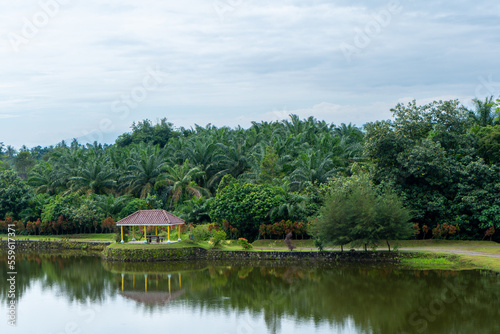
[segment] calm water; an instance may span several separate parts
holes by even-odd
[[[319,265],[311,264],[280,266],[273,262],[235,263],[118,264],[102,262],[98,257],[35,255],[21,257],[17,257],[17,327],[7,326],[7,271],[6,256],[0,257],[0,292],[1,302],[0,333],[217,333],[447,333],[500,333],[500,278],[480,271],[424,271],[404,270],[393,266],[355,265]]]

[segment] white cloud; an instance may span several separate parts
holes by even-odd
[[[214,1],[191,0],[182,2],[114,0],[105,2],[95,0],[83,1],[71,0],[24,42],[16,53],[8,39],[13,34],[22,35],[26,24],[42,10],[39,4],[57,0],[9,2],[0,14],[0,116],[1,141],[14,145],[50,145],[64,139],[82,136],[83,132],[97,128],[103,119],[113,120],[113,130],[104,131],[104,140],[113,141],[112,136],[127,130],[132,121],[166,117],[179,126],[211,123],[219,125],[249,125],[251,120],[271,120],[278,112],[295,113],[303,117],[314,116],[337,124],[350,122],[360,125],[372,120],[390,118],[389,109],[400,101],[416,98],[419,103],[436,99],[460,98],[469,101],[474,95],[500,91],[500,86],[484,84],[480,77],[500,81],[500,73],[494,56],[500,52],[500,4],[479,0],[472,3],[446,1],[427,3],[401,1],[402,9],[348,62],[339,48],[342,42],[353,43],[354,39],[379,12],[387,8],[389,1],[328,1],[280,0],[271,2],[262,0]],[[141,83],[147,67],[159,66],[166,72],[166,81],[156,88],[124,118],[117,118],[111,109],[114,101]],[[221,3],[229,6],[222,15],[213,6]]]

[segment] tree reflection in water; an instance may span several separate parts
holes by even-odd
[[[249,313],[253,317],[263,316],[270,332],[279,332],[283,318],[292,319],[297,323],[328,324],[336,328],[354,324],[357,333],[500,333],[500,326],[497,321],[500,307],[500,281],[497,276],[479,271],[428,271],[406,270],[390,265],[358,265],[309,263],[281,264],[272,261],[239,263],[235,262],[115,263],[103,262],[97,257],[41,255],[29,255],[18,259],[17,265],[18,275],[17,287],[18,297],[22,297],[34,282],[40,282],[45,289],[57,289],[69,300],[83,301],[89,298],[95,303],[100,303],[108,296],[119,296],[136,301],[136,307],[150,311],[181,305],[194,313],[204,309],[236,312],[240,314]],[[6,257],[1,257],[0,279],[5,282],[7,274]],[[0,297],[4,303],[7,297],[6,285],[2,283]]]

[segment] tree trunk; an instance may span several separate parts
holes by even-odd
[[[364,244],[365,252],[367,252],[367,244]]]
[[[341,245],[341,252],[343,252],[343,245]]]
[[[391,250],[390,245],[388,240],[386,240],[386,242],[388,247],[389,253]]]

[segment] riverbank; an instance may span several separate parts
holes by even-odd
[[[359,249],[353,252],[347,250],[349,246],[344,247],[343,253],[337,248],[327,248],[325,252],[318,252],[311,240],[294,240],[297,247],[293,252],[287,250],[282,240],[261,240],[254,242],[252,250],[245,250],[234,241],[224,241],[220,249],[212,249],[208,242],[194,243],[186,240],[179,243],[164,244],[153,244],[133,243],[119,244],[109,240],[113,234],[106,235],[80,235],[52,237],[39,236],[35,238],[27,236],[20,238],[16,237],[16,252],[33,251],[48,251],[57,252],[58,250],[93,251],[101,252],[104,259],[112,261],[140,262],[190,260],[227,260],[231,259],[252,260],[294,260],[361,261],[400,262],[403,267],[418,269],[439,269],[448,270],[481,269],[500,272],[500,244],[488,241],[417,240],[393,241],[391,245],[396,245],[395,252],[389,252],[381,250],[365,252]],[[0,250],[7,250],[8,243],[6,238],[0,236]],[[374,255],[387,253],[392,255]]]
[[[401,263],[402,266],[414,269],[427,270],[439,269],[440,270],[457,270],[480,269],[500,273],[500,258],[497,254],[491,253],[480,253],[480,255],[469,255],[466,250],[458,250],[457,254],[453,250],[447,249],[439,250],[426,250],[414,249],[410,251],[406,250],[401,251],[402,256]]]
[[[25,251],[68,250],[102,251],[113,242],[109,241],[79,241],[58,239],[52,240],[41,240],[15,239],[15,253],[21,253]],[[3,238],[0,242],[0,250],[4,251],[8,249],[8,240]]]
[[[399,262],[399,254],[395,252],[356,252],[345,252],[327,251],[323,252],[313,251],[267,251],[237,250],[207,249],[197,246],[188,244],[184,247],[175,244],[171,245],[137,245],[131,244],[127,245],[113,244],[104,249],[103,253],[103,259],[110,261],[137,262],[174,261],[197,260],[260,260],[283,261],[332,261],[339,262],[343,261],[350,262]]]

